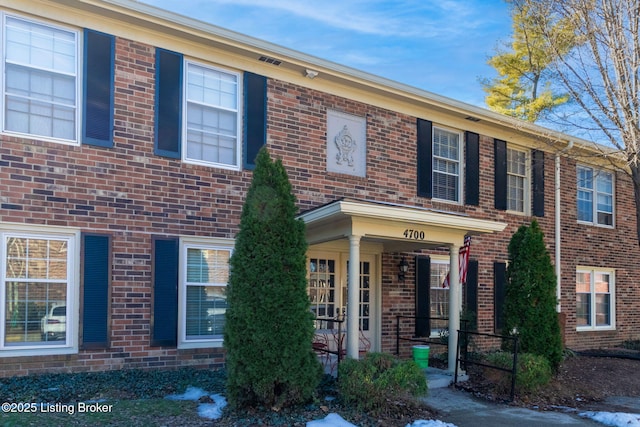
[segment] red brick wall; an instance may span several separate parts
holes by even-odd
[[[115,136],[113,149],[67,145],[0,136],[0,221],[17,223],[70,226],[86,231],[111,234],[113,243],[111,349],[95,351],[81,350],[78,355],[0,358],[0,376],[49,371],[90,370],[186,366],[220,367],[224,359],[224,349],[182,350],[150,347],[151,279],[151,235],[191,235],[232,238],[236,233],[243,199],[252,174],[246,171],[230,171],[194,165],[154,155],[154,48],[134,41],[118,39],[116,44],[115,101]],[[416,196],[416,118],[275,80],[268,80],[268,146],[273,156],[283,159],[302,211],[345,196],[463,212],[473,217],[510,223],[505,232],[475,238],[470,255],[479,260],[478,303],[478,324],[481,332],[493,332],[493,261],[506,261],[508,240],[519,225],[529,223],[531,218],[494,210],[493,137],[480,136],[481,206],[461,206],[439,203]],[[575,216],[575,161],[563,158],[563,278],[562,309],[567,315],[567,346],[576,349],[612,345],[624,339],[638,338],[640,321],[636,307],[640,304],[639,267],[634,261],[640,258],[635,238],[634,204],[628,178],[619,172],[616,182],[616,226],[614,230],[577,224]],[[575,268],[577,264],[616,268],[617,329],[611,332],[575,333]],[[326,109],[334,109],[367,119],[367,177],[363,178],[326,172]],[[397,281],[397,267],[401,254],[384,254],[382,258],[382,350],[395,352],[395,316],[415,314],[413,261],[405,282]],[[554,158],[548,152],[545,158],[545,218],[539,218],[552,259],[554,255]],[[401,353],[408,357],[408,346]]]

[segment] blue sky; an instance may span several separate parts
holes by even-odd
[[[478,77],[494,77],[493,69],[485,63],[501,42],[508,40],[511,32],[511,22],[506,3],[502,0],[400,0],[394,1],[372,0],[324,0],[312,2],[297,0],[140,0],[145,3],[270,42],[285,47],[478,106],[484,106],[484,94]]]

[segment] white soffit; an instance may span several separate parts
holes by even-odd
[[[422,208],[365,201],[342,199],[303,213],[299,217],[308,225],[319,224],[337,221],[346,218],[356,218],[361,219],[391,221],[397,223],[403,223],[462,231],[471,234],[480,234],[502,232],[508,224],[500,222],[477,219],[461,214],[445,213]]]

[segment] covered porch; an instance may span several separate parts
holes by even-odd
[[[348,262],[345,267],[348,283],[358,283],[361,279],[361,258],[370,253],[373,248],[381,253],[409,253],[440,248],[447,248],[450,266],[458,266],[460,248],[464,243],[465,236],[500,232],[506,227],[506,223],[476,219],[463,214],[438,211],[432,209],[346,198],[340,199],[298,215],[306,224],[306,234],[310,249],[335,244],[344,244]],[[359,358],[360,320],[360,302],[361,291],[358,286],[348,286],[346,290],[346,357]],[[450,283],[449,297],[450,301],[448,327],[449,331],[459,330],[462,301],[462,290],[457,268],[451,268],[449,277]],[[456,347],[456,334],[450,332],[448,342],[448,370],[453,371],[455,367]],[[375,315],[374,324],[379,324],[381,310],[375,310]],[[372,333],[380,334],[379,329]]]

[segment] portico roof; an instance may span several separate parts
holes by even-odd
[[[463,214],[405,205],[356,199],[342,198],[303,213],[298,216],[307,224],[306,230],[307,240],[310,245],[346,238],[352,235],[359,235],[364,240],[382,243],[387,252],[400,252],[451,245],[462,245],[465,235],[475,235],[499,232],[506,228],[506,223],[479,219]]]

